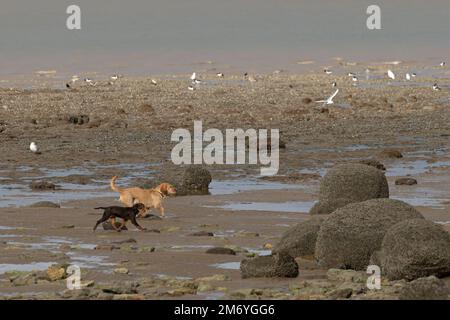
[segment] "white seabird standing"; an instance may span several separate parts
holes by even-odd
[[[34,153],[39,153],[39,149],[36,143],[35,142],[31,142],[30,146],[29,147],[30,151],[32,151]]]
[[[395,80],[395,75],[393,71],[389,69],[387,72],[388,77],[393,80]]]

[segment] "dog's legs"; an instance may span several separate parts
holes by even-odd
[[[121,228],[119,228],[116,226],[116,222],[115,217],[112,217],[110,220],[110,222],[112,226],[114,229],[115,230],[119,232],[121,231]]]
[[[147,230],[146,229],[140,226],[136,220],[136,217],[134,216],[132,216],[131,219],[132,224],[138,228],[139,230],[143,231]]]
[[[122,220],[121,224],[118,229],[119,232],[123,230],[122,229],[126,224],[127,220],[123,219]]]
[[[165,211],[161,204],[160,203],[157,207],[156,205],[156,209],[159,209],[161,217],[164,218],[165,216]]]
[[[104,213],[102,217],[102,218],[99,219],[96,223],[93,229],[94,233],[99,224],[104,222],[108,220],[109,216],[108,214]]]

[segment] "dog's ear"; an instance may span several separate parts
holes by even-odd
[[[167,195],[168,193],[168,184],[166,183],[162,183],[160,186],[160,190],[162,194]]]

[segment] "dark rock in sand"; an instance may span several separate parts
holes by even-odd
[[[283,235],[280,240],[275,246],[273,250],[274,253],[281,252],[286,252],[293,257],[306,257],[313,256],[315,250],[317,235],[321,225],[326,215],[312,217],[311,219],[301,222],[287,230]]]
[[[433,275],[438,277],[442,277],[450,275],[450,234],[437,224],[423,219],[413,219],[400,222],[391,227],[386,234],[383,240],[381,248],[381,264],[383,272],[390,280],[404,279],[408,280],[412,280]]]
[[[56,185],[50,182],[44,181],[35,181],[30,184],[30,188],[33,190],[56,190]]]
[[[429,277],[417,279],[406,284],[402,289],[400,293],[400,300],[450,300],[450,285],[444,281],[433,276],[429,276]]]
[[[192,233],[191,232],[190,236],[205,236],[212,237],[215,235],[211,232],[205,231],[200,231]]]
[[[161,231],[157,229],[145,229],[144,232],[149,233],[161,233]]]
[[[139,107],[139,111],[143,113],[150,114],[154,114],[155,112],[155,111],[152,105],[147,103],[148,104],[144,104]]]
[[[182,180],[177,186],[177,195],[196,195],[209,194],[209,185],[212,180],[212,176],[208,170],[200,166],[189,166],[185,171],[183,175]]]
[[[84,185],[88,185],[88,184],[92,183],[92,179],[90,177],[82,175],[72,175],[65,177],[61,178],[61,182],[62,181],[69,183]]]
[[[206,253],[211,254],[223,254],[232,255],[236,255],[236,252],[233,250],[229,248],[221,247],[215,247],[207,250]]]
[[[312,101],[312,99],[308,97],[304,97],[306,98],[302,98],[302,101],[301,99],[302,104],[310,104]]]
[[[68,121],[70,123],[74,124],[81,125],[89,123],[89,116],[87,115],[77,115],[75,116],[69,116]]]
[[[402,158],[403,156],[401,152],[397,150],[393,149],[386,149],[384,150],[383,150],[379,153],[379,157],[384,158]]]
[[[377,160],[373,159],[367,159],[359,161],[359,163],[367,165],[372,166],[380,170],[385,171],[386,169],[386,168],[382,163]]]
[[[299,272],[297,263],[293,257],[286,253],[280,253],[270,256],[259,256],[255,258],[249,259],[244,259],[241,263],[240,267],[241,273],[242,278],[263,277],[285,277],[292,278],[297,277]]]
[[[413,185],[417,184],[417,180],[412,178],[400,178],[395,181],[396,186],[397,185]]]
[[[42,201],[34,203],[30,205],[29,206],[29,207],[38,208],[60,208],[60,205],[52,202],[46,201]]]
[[[114,229],[110,221],[108,221],[103,223],[102,222],[102,226],[104,230],[112,230],[116,231],[116,229]],[[116,221],[115,224],[118,229],[121,225],[122,224],[118,221]],[[123,231],[125,231],[129,229],[125,226],[124,226],[120,229]]]
[[[369,165],[351,163],[347,164],[338,165],[329,170],[322,180],[320,188],[319,201],[310,209],[310,214],[328,214],[339,208],[351,203],[358,202],[378,198],[389,198],[389,189],[387,180],[383,172]]]
[[[350,204],[337,210],[323,221],[317,236],[315,252],[315,256],[320,267],[361,270],[365,270],[369,264],[372,254],[380,248],[384,237],[389,228],[393,225],[401,221],[408,219],[423,218],[418,211],[408,204],[398,200],[388,199],[372,199],[367,201]]]
[[[115,244],[119,244],[134,243],[138,243],[136,242],[138,241],[133,238],[129,238],[129,239],[114,241],[111,243]]]
[[[326,295],[328,299],[332,300],[343,299],[347,299],[351,297],[353,293],[353,289],[349,288],[339,288],[341,289],[336,289],[330,292]]]
[[[133,294],[137,293],[137,289],[139,286],[139,284],[135,282],[112,282],[114,283],[106,284],[102,284],[98,286],[102,291],[106,293],[119,294]]]
[[[101,245],[97,245],[94,249],[95,250],[104,250],[108,251],[117,250],[121,248],[115,245],[107,244],[99,244]]]

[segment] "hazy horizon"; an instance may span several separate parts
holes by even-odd
[[[450,55],[450,0],[432,0],[425,3],[418,0],[387,0],[375,1],[382,9],[382,30],[371,31],[366,28],[366,8],[374,1],[340,0],[299,1],[291,0],[229,0],[225,1],[209,0],[130,0],[125,3],[118,0],[75,1],[42,0],[31,3],[24,0],[3,0],[0,15],[0,74],[11,74],[50,69],[61,71],[117,69],[133,73],[156,72],[161,73],[192,68],[192,64],[208,61],[239,67],[247,65],[253,69],[290,65],[299,60],[328,60],[336,56],[363,61],[380,59],[413,60],[444,59]],[[82,12],[82,30],[69,32],[64,25],[67,18],[66,9],[71,4],[80,5]]]

